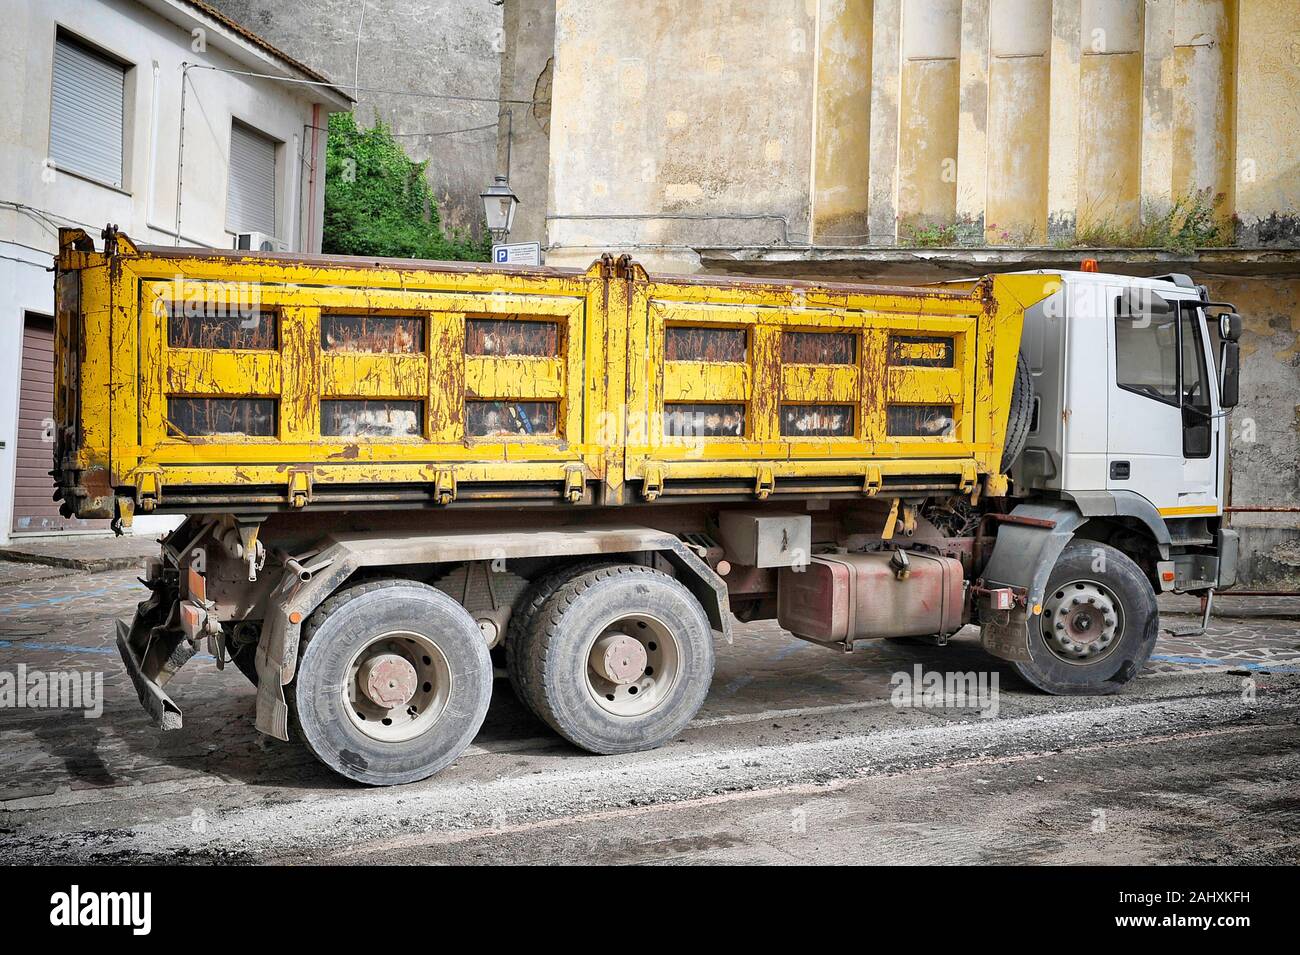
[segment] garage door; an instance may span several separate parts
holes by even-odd
[[[52,468],[53,374],[53,321],[48,317],[29,313],[25,316],[21,367],[13,529],[17,533],[46,532],[70,528],[84,529],[106,527],[108,522],[67,519],[60,516],[57,502],[52,501],[53,483],[49,472]]]

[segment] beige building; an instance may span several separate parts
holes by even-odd
[[[80,227],[97,239],[110,222],[140,243],[232,248],[239,234],[259,234],[283,250],[319,252],[322,238],[326,128],[329,113],[349,110],[353,99],[323,76],[197,0],[22,0],[3,7],[9,40],[0,56],[0,79],[10,101],[0,117],[0,167],[6,174],[0,193],[0,546],[20,535],[107,530],[104,523],[64,518],[52,498],[54,295],[52,269],[59,227]],[[140,534],[154,534],[175,524],[172,518],[147,517],[135,527]]]
[[[1300,173],[1295,129],[1300,128],[1300,0],[642,0],[634,5],[591,0],[505,0],[502,96],[535,100],[531,108],[514,108],[510,180],[521,201],[511,240],[542,242],[548,264],[585,266],[603,250],[629,251],[650,269],[877,279],[911,282],[1029,267],[1076,268],[1085,243],[1106,270],[1150,274],[1186,272],[1238,304],[1246,319],[1243,405],[1234,413],[1233,501],[1253,505],[1300,506]],[[1247,576],[1261,587],[1300,587],[1300,529],[1292,513],[1235,515],[1246,531]]]
[[[644,0],[633,8],[591,0],[507,0],[503,93],[531,97],[541,81],[548,101],[515,124],[513,183],[522,200],[517,238],[542,240],[552,262],[579,262],[613,242],[676,269],[698,269],[698,248],[727,246],[1058,245],[1082,237],[1134,243],[1143,225],[1197,192],[1219,218],[1239,217],[1249,242],[1263,219],[1265,237],[1288,229],[1300,197],[1300,172],[1287,131],[1300,123],[1300,1],[1282,0]]]

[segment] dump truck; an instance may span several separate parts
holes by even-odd
[[[1211,595],[1234,580],[1238,540],[1223,520],[1226,413],[1238,400],[1240,316],[1183,275],[1138,278],[1085,271],[1003,274],[923,288],[651,274],[625,255],[605,254],[587,270],[139,246],[110,226],[99,245],[82,230],[62,230],[57,260],[55,494],[67,514],[130,526],[137,514],[183,515],[142,578],[148,592],[131,621],[118,623],[117,646],[143,706],[163,730],[182,725],[168,683],[201,648],[256,685],[256,729],[282,741],[295,737],[342,777],[376,786],[420,780],[451,764],[476,737],[501,671],[526,707],[568,742],[599,755],[652,749],[683,732],[707,697],[717,641],[747,640],[734,622],[773,618],[798,638],[845,652],[866,640],[910,638],[942,645],[963,626],[977,626],[983,647],[1042,692],[1112,694],[1134,678],[1153,652],[1161,591]]]

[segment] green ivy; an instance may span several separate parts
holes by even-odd
[[[444,232],[434,195],[425,175],[427,163],[413,162],[382,121],[369,129],[359,129],[352,113],[337,113],[330,116],[326,155],[325,200],[322,250],[327,253],[424,259],[486,261],[490,258],[491,238],[485,227],[479,240],[454,229],[450,235]]]

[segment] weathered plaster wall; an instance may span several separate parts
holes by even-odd
[[[698,3],[691,0],[644,0],[632,7],[595,0],[556,0],[555,63],[550,136],[549,263],[585,265],[610,246],[637,248],[639,258],[655,267],[694,269],[693,246],[722,240],[761,243],[809,240],[817,1],[753,0],[746,3]]]
[[[872,0],[819,0],[815,86],[819,93],[816,99],[814,162],[812,193],[812,242],[819,244],[858,244],[869,237],[867,213],[869,203],[867,166],[870,144],[872,45]]]
[[[510,103],[503,105],[502,110],[509,113],[509,121],[502,126],[497,141],[497,169],[509,172],[510,185],[522,200],[517,208],[510,242],[546,241],[546,201],[549,178],[549,134],[554,56],[555,0],[508,0],[503,7],[503,29],[504,47],[501,59],[501,99],[506,100],[530,100],[533,104]]]
[[[1300,5],[1293,0],[1251,0],[1239,4],[1238,38],[1236,206],[1248,227],[1258,241],[1300,241],[1297,213],[1300,209],[1300,156],[1294,131],[1300,128]]]
[[[504,41],[501,7],[488,0],[322,0],[294,3],[276,0],[207,0],[212,6],[300,60],[311,63],[346,89],[354,82],[362,87],[443,93],[496,99],[500,84],[500,64]],[[490,182],[495,168],[497,103],[362,92],[354,112],[360,125],[371,125],[378,118],[390,125],[415,161],[429,160],[428,172],[446,227],[477,230],[483,215],[479,194]]]
[[[1080,229],[1129,229],[1197,189],[1218,197],[1220,216],[1240,215],[1246,242],[1300,241],[1300,171],[1288,131],[1300,122],[1300,10],[1294,0],[719,0],[646,0],[635,9],[588,0],[556,0],[555,78],[548,200],[551,215],[693,215],[689,218],[550,220],[549,240],[577,260],[593,248],[618,245],[693,269],[693,245],[907,244],[929,225],[955,241],[1021,245],[1071,241]],[[521,44],[537,51],[548,46],[541,18],[520,15]],[[507,9],[538,10],[544,0],[506,0]],[[514,153],[542,150],[541,136]]]
[[[1300,507],[1300,280],[1289,278],[1219,276],[1205,279],[1215,296],[1234,303],[1243,315],[1241,404],[1231,415],[1231,497],[1234,504]],[[1243,571],[1255,589],[1300,589],[1300,514],[1236,514],[1232,523],[1241,529],[1247,563]]]

